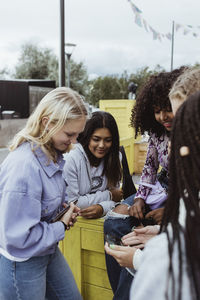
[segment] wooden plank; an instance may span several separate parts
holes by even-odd
[[[81,231],[81,245],[82,249],[94,251],[104,253],[104,243],[103,232],[93,230],[82,228]]]
[[[105,255],[104,253],[100,253],[92,251],[84,250],[82,252],[82,263],[83,265],[87,265],[93,267],[99,268],[105,270],[106,270]]]
[[[71,269],[76,281],[78,287],[81,293],[82,293],[82,276],[81,263],[82,265],[81,256],[81,232],[80,227],[76,226],[72,228],[68,232],[67,230],[65,238],[62,243],[62,252],[68,263]]]
[[[84,284],[84,292],[83,296],[84,300],[111,300],[113,299],[113,295],[112,290],[107,289],[99,287],[89,284]]]
[[[135,173],[140,174],[141,174],[146,160],[147,150],[148,143],[135,143],[134,146],[134,167]]]
[[[101,287],[105,288],[110,289],[110,284],[108,279],[107,272],[106,270],[96,268],[85,265],[83,267],[83,282],[86,283]]]

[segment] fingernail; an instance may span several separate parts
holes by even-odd
[[[113,248],[114,250],[115,246],[114,244],[110,244],[109,246],[112,250]]]

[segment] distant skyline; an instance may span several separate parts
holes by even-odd
[[[134,20],[135,16],[131,8],[130,3],[126,0],[65,0],[65,41],[77,44],[72,57],[77,62],[82,61],[86,67],[89,75],[94,76],[113,74],[121,74],[125,69],[129,73],[133,73],[139,68],[148,66],[152,69],[158,64],[165,68],[166,70],[170,70],[171,58],[171,42],[165,38],[161,42],[152,38],[152,33],[146,31],[135,24]],[[24,0],[6,1],[0,0],[1,7],[0,14],[0,69],[7,67],[11,69],[16,65],[22,44],[28,42],[35,42],[40,47],[49,47],[59,56],[59,0]],[[166,1],[152,0],[137,0],[132,2],[142,11],[142,17],[157,31],[163,33],[171,32],[172,28],[172,21],[185,25],[200,26],[199,16],[200,4],[199,0],[180,0],[174,1],[170,0]],[[181,31],[175,32],[174,57],[174,68],[184,64],[194,64],[200,61],[200,27],[199,29],[199,36],[194,37],[189,33],[185,35]]]

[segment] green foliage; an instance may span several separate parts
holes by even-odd
[[[22,45],[20,57],[17,65],[15,69],[14,77],[20,79],[44,79],[55,80],[58,87],[58,59],[51,49],[45,48],[40,48],[36,45],[31,43],[27,43]],[[84,66],[82,62],[76,63],[72,60],[70,60],[71,71],[70,74],[70,86],[81,94],[86,96],[88,92],[88,79],[87,70],[85,66]],[[66,67],[65,65],[66,75],[66,86],[67,84],[67,71],[68,65],[66,60]]]
[[[99,77],[95,80],[92,83],[92,87],[90,93],[88,97],[89,103],[94,105],[98,105],[98,101],[101,99],[115,99],[119,98],[120,90],[119,86],[115,77],[113,76],[107,76],[103,77]]]
[[[15,78],[24,79],[52,79],[56,80],[55,75],[56,77],[56,70],[58,70],[58,66],[57,57],[53,54],[52,50],[45,48],[44,49],[40,48],[33,44],[29,43],[22,45],[20,59],[19,57],[18,63],[15,69],[15,73],[14,76]]]
[[[198,62],[196,62],[194,66],[196,69],[196,67],[199,68],[200,67],[200,63]]]
[[[128,85],[132,82],[134,82],[138,87],[136,92],[136,96],[146,81],[152,74],[156,74],[162,71],[166,71],[162,68],[158,64],[154,70],[149,70],[149,67],[144,67],[140,69],[137,70],[136,73],[132,73],[129,75],[125,70],[120,77],[120,75],[114,75],[102,77],[98,77],[98,78],[91,82],[91,89],[88,98],[89,103],[95,106],[99,106],[98,105],[99,100],[108,99],[128,99]]]
[[[97,107],[100,99],[128,99],[128,87],[131,82],[137,84],[136,96],[144,84],[152,74],[156,74],[162,71],[166,71],[158,64],[153,71],[146,66],[139,69],[134,73],[128,74],[126,70],[122,74],[101,76],[92,81],[88,81],[88,77],[87,70],[83,63],[84,62],[77,63],[70,58],[70,87],[77,91],[85,97],[87,102]],[[21,53],[15,71],[14,78],[37,79],[46,79],[55,80],[58,86],[58,59],[51,49],[45,48],[41,48],[34,44],[30,43],[22,44]],[[66,57],[65,71],[66,81],[66,87],[68,80],[68,62]],[[4,78],[9,72],[4,68],[0,73],[0,77]]]
[[[5,67],[6,68],[0,69],[0,79],[2,80],[6,79],[9,74],[9,70]]]
[[[138,94],[140,90],[148,79],[149,79],[150,76],[154,74],[158,74],[159,72],[163,72],[166,70],[159,65],[157,65],[154,70],[150,70],[149,67],[146,66],[141,68],[137,70],[135,74],[131,74],[130,77],[130,81],[132,81],[138,85],[138,86],[137,90],[136,95]]]
[[[81,95],[86,96],[89,92],[89,84],[87,70],[83,63],[84,62],[77,63],[72,60],[70,60],[70,87],[75,90],[79,92]],[[67,84],[67,71],[68,65],[66,61],[66,63],[66,86]]]

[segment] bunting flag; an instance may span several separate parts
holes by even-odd
[[[142,27],[142,20],[138,14],[135,14],[135,22],[138,26]]]
[[[184,35],[191,34],[192,34],[192,36],[196,38],[199,37],[200,37],[200,31],[199,33],[200,27],[200,26],[185,25],[177,23],[175,25],[175,30],[178,31],[179,29],[179,33],[181,30]]]
[[[157,32],[154,28],[152,28],[142,16],[142,11],[131,1],[133,0],[128,0],[135,15],[135,23],[140,27],[144,27],[146,31],[152,33],[153,40],[157,40],[162,41],[163,38],[166,38],[171,41],[172,39],[172,35],[170,32],[165,34]],[[195,27],[196,26],[189,25],[185,25],[179,24],[174,22],[176,31],[182,31],[183,35],[192,34],[192,36],[196,38],[200,36],[200,33],[196,32],[200,30],[200,25]]]
[[[134,12],[137,14],[140,13],[141,15],[142,12],[136,5],[129,0],[128,0],[130,3]]]
[[[147,32],[151,32],[154,40],[157,40],[162,41],[162,37],[163,39],[164,37],[170,39],[170,33],[164,34],[162,34],[158,32],[153,28],[147,22],[142,16],[142,11],[131,1],[133,0],[128,0],[135,15],[135,23],[140,27],[144,27]]]
[[[149,32],[147,24],[147,23],[143,18],[143,24],[146,31]]]

